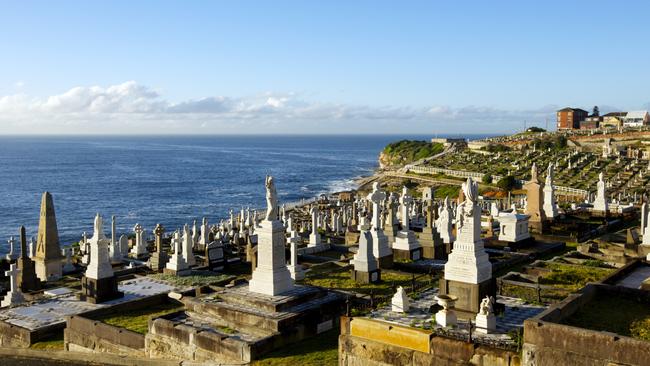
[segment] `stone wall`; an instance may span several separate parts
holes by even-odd
[[[31,345],[31,332],[24,328],[20,327],[1,321],[0,322],[0,345],[4,347],[15,347],[26,348]]]
[[[424,349],[421,340],[425,336],[421,330],[402,326],[398,335],[392,334],[395,326],[388,323],[378,322],[372,328],[372,332],[365,332],[360,329],[369,324],[351,326],[357,319],[341,317],[341,334],[339,338],[339,366],[386,366],[391,365],[418,366],[422,365],[439,366],[464,365],[491,366],[520,366],[520,356],[512,352],[452,339],[436,336],[431,334],[427,336],[429,342]],[[406,342],[408,338],[418,339],[419,346],[412,348],[397,344]]]
[[[144,335],[131,331],[79,316],[69,316],[66,321],[66,328],[64,331],[64,348],[69,351],[104,352],[127,356],[143,357],[145,355],[144,344]]]
[[[244,341],[218,335],[219,334],[203,331],[199,331],[195,328],[173,322],[163,318],[157,318],[150,323],[150,329],[145,338],[145,344],[147,355],[152,358],[169,359],[184,359],[198,362],[213,361],[251,361],[252,353],[251,346]]]
[[[650,342],[635,339],[608,332],[598,331],[559,324],[564,319],[568,318],[581,308],[588,305],[595,296],[630,297],[650,303],[650,293],[645,291],[601,284],[589,284],[578,294],[572,294],[563,301],[551,307],[534,318],[526,320],[524,324],[523,366],[600,365],[604,366],[615,365],[647,365],[650,358]]]

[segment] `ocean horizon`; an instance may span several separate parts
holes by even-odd
[[[3,203],[0,212],[0,254],[8,252],[8,239],[13,235],[17,241],[19,225],[25,225],[28,237],[37,235],[41,195],[46,190],[53,194],[61,245],[68,245],[79,240],[84,232],[92,236],[93,220],[95,213],[103,214],[105,234],[110,235],[110,217],[115,214],[118,235],[132,233],[135,223],[143,224],[149,235],[156,223],[162,223],[169,232],[207,216],[210,225],[227,218],[231,208],[237,211],[243,207],[260,208],[264,205],[264,176],[269,173],[275,177],[281,203],[295,202],[328,193],[356,188],[355,179],[372,174],[378,166],[377,156],[386,144],[402,139],[429,140],[433,135],[191,135],[173,136],[166,135],[134,136],[60,135],[54,136],[16,135],[0,137],[0,197]],[[489,135],[439,135],[438,137],[482,138]]]

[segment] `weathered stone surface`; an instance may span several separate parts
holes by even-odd
[[[61,265],[62,257],[58,234],[57,224],[52,196],[49,192],[45,192],[42,197],[36,251],[34,258],[36,273],[39,279],[43,281],[56,280],[62,276],[62,267]]]

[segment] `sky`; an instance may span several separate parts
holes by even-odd
[[[148,0],[130,1],[0,1],[0,134],[399,134],[504,133],[520,131],[525,126],[554,127],[555,109],[570,106],[588,109],[599,104],[601,111],[650,109],[649,1],[179,1]]]

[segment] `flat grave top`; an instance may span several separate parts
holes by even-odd
[[[124,293],[124,297],[100,304],[92,304],[78,299],[76,295],[65,291],[66,288],[55,289],[47,291],[54,294],[61,292],[61,295],[48,295],[54,297],[0,310],[0,321],[27,329],[32,331],[52,325],[64,323],[66,316],[75,315],[96,309],[130,301],[175,290],[177,289],[165,281],[152,279],[147,277],[140,277],[134,279],[120,282],[118,286],[119,290]]]
[[[261,339],[268,337],[268,334],[262,336],[258,336],[241,332],[240,330],[229,328],[231,327],[220,326],[214,323],[214,319],[209,319],[202,317],[197,314],[184,312],[180,312],[179,314],[171,318],[167,318],[168,320],[194,328],[200,331],[204,331],[214,333],[224,337],[226,337],[244,341],[250,343],[258,342]]]
[[[272,319],[279,320],[295,316],[305,311],[339,299],[340,295],[329,291],[321,293],[320,289],[316,287],[296,285],[292,290],[280,295],[273,296],[251,292],[248,285],[242,285],[231,288],[227,288],[211,296],[200,298],[200,301],[207,303],[212,303],[220,307],[224,307],[266,317]]]
[[[616,285],[625,287],[629,288],[640,289],[642,282],[650,277],[650,266],[644,265],[639,267],[622,279],[617,282]]]
[[[497,302],[505,305],[505,311],[502,316],[496,316],[497,329],[494,333],[488,334],[479,333],[474,330],[472,334],[473,339],[483,343],[492,344],[497,343],[514,344],[514,342],[507,333],[511,330],[523,327],[524,320],[536,316],[547,308],[545,307],[527,304],[523,300],[515,298],[502,296],[497,296]],[[394,323],[405,326],[412,326],[415,324],[432,323],[432,318],[435,314],[429,313],[429,308],[436,303],[435,297],[438,293],[438,288],[425,291],[415,300],[411,299],[409,312],[405,313],[392,312],[391,303],[370,313],[368,317],[372,319]],[[453,336],[468,338],[469,333],[469,323],[465,320],[458,319],[458,327],[445,329],[447,333]],[[433,328],[441,330],[444,328],[436,324]]]
[[[74,292],[72,289],[65,287],[61,287],[57,288],[45,290],[44,290],[43,294],[47,296],[49,296],[53,297],[71,294]]]

